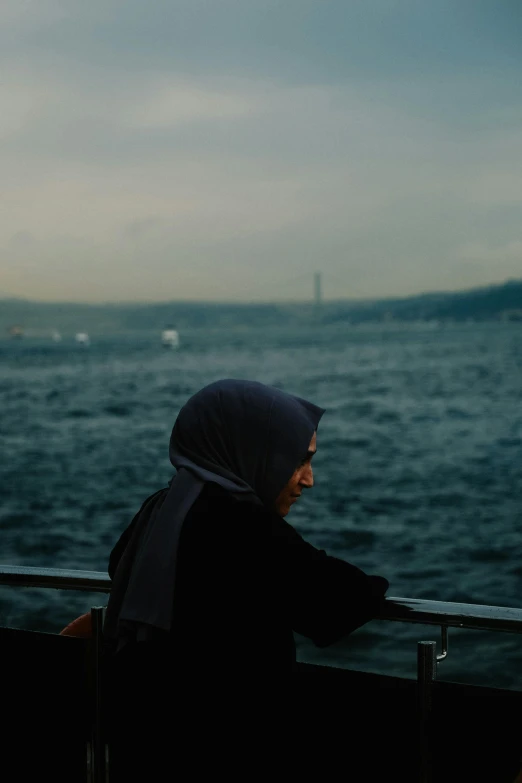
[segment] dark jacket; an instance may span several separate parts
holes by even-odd
[[[158,647],[171,674],[194,673],[245,675],[261,670],[268,674],[285,674],[295,670],[296,654],[293,632],[306,636],[320,647],[328,646],[373,618],[380,610],[388,584],[386,578],[368,575],[353,565],[327,554],[308,543],[280,516],[250,502],[240,502],[215,484],[207,484],[185,519],[180,540],[170,634],[158,631]],[[109,573],[112,578],[133,530],[132,522],[114,548],[110,558]]]

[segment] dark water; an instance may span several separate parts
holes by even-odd
[[[315,466],[316,485],[287,518],[312,543],[390,580],[389,595],[522,607],[522,327],[508,324],[455,326],[437,329],[356,329],[352,327],[292,330],[196,332],[181,335],[182,345],[178,352],[162,348],[157,334],[93,338],[90,348],[75,345],[71,339],[57,344],[34,340],[5,341],[0,344],[1,462],[0,470],[2,563],[105,571],[110,548],[146,496],[165,484],[171,476],[168,454],[169,433],[180,405],[201,386],[220,377],[250,378],[277,385],[328,408],[320,428]],[[299,637],[299,658],[410,677],[416,675],[416,641],[439,638],[437,628],[374,621],[329,650],[318,650]],[[439,678],[522,689],[522,636],[450,629],[449,657],[440,664]],[[2,624],[56,631],[77,614],[103,602],[103,596],[62,591],[2,587],[0,605]]]

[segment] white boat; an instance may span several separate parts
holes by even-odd
[[[87,346],[90,344],[90,340],[89,335],[85,332],[79,332],[75,334],[75,339],[77,343]]]
[[[178,331],[170,327],[163,330],[161,338],[162,343],[164,347],[168,347],[175,348],[179,347],[179,336]]]

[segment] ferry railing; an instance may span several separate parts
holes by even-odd
[[[111,581],[109,576],[102,572],[36,567],[5,565],[0,564],[0,584],[13,586],[43,588],[50,588],[74,590],[89,592],[111,593]]]
[[[447,629],[451,627],[518,633],[522,633],[522,608],[517,608],[397,597],[387,597],[382,612],[376,619],[440,626],[443,636],[447,639]],[[111,578],[104,572],[6,565],[0,563],[0,585],[40,588],[52,588],[90,592],[111,593]]]
[[[417,667],[420,764],[421,764],[419,783],[430,783],[431,777],[430,721],[432,712],[433,685],[436,679],[437,664],[448,655],[448,631],[450,627],[514,633],[522,633],[522,608],[518,608],[395,597],[387,597],[382,612],[374,619],[438,626],[441,633],[441,652],[437,654],[435,640],[422,640],[417,643]],[[88,592],[111,593],[111,578],[103,572],[5,565],[0,565],[0,585],[75,590]],[[91,611],[93,620],[95,703],[96,724],[93,738],[91,783],[102,783],[106,775],[106,748],[101,746],[102,741],[99,731],[99,719],[102,713],[100,677],[101,634],[104,607],[94,607]]]

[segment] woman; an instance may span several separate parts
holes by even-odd
[[[327,554],[306,542],[284,518],[305,489],[313,487],[312,459],[316,449],[317,429],[324,410],[307,401],[254,381],[220,380],[197,392],[180,411],[171,434],[169,455],[177,473],[168,486],[147,499],[110,554],[109,571],[113,583],[103,628],[114,675],[120,686],[117,698],[121,716],[128,716],[133,705],[148,700],[127,724],[135,726],[136,714],[156,715],[161,711],[157,700],[168,706],[173,693],[178,703],[188,684],[191,688],[227,684],[230,693],[239,683],[264,679],[272,683],[297,671],[294,632],[304,635],[321,647],[332,644],[379,614],[389,582],[383,577],[368,575],[355,566]]]

